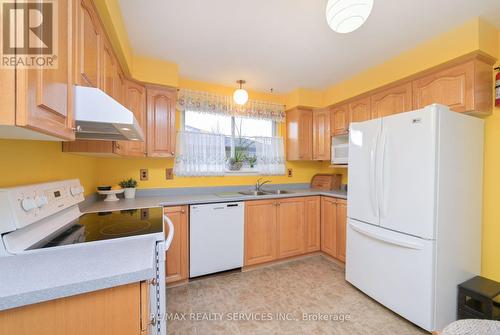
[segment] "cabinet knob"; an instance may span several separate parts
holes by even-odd
[[[152,317],[149,323],[150,325],[155,326],[156,326],[157,322],[156,317]]]
[[[158,281],[157,278],[154,278],[149,281],[150,285],[156,286],[158,285]]]
[[[171,151],[171,155],[174,156],[175,152],[174,154],[174,151]]]

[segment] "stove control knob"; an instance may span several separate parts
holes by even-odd
[[[38,207],[40,208],[48,204],[48,200],[46,196],[45,195],[42,195],[35,197],[35,199],[37,206]]]
[[[76,187],[71,187],[70,190],[72,196],[77,196],[83,193],[83,191],[84,191],[82,186],[74,186]]]
[[[27,212],[28,212],[38,207],[36,202],[35,199],[31,198],[24,198],[21,203],[22,208]]]

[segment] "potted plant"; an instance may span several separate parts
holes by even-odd
[[[124,190],[124,194],[126,199],[134,199],[135,197],[136,189],[137,185],[137,181],[131,178],[130,179],[121,181],[119,184]]]
[[[234,155],[234,157],[229,158],[228,163],[229,161],[229,170],[234,171],[239,171],[242,167],[245,160],[245,156],[243,152],[237,150]]]
[[[247,161],[250,167],[250,168],[254,168],[256,161],[257,163],[257,158],[254,154],[254,156],[251,156],[247,157]]]

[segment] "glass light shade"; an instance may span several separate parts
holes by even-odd
[[[373,7],[373,0],[329,0],[326,7],[326,16],[327,22],[331,29],[339,33],[349,33],[357,29],[362,26],[369,16]]]
[[[240,88],[235,91],[233,95],[233,99],[237,105],[244,105],[248,100],[248,94],[246,90]]]

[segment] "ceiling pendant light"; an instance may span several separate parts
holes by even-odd
[[[244,105],[248,100],[248,95],[247,91],[242,88],[242,85],[246,83],[246,81],[244,80],[238,80],[237,82],[239,85],[239,89],[235,90],[234,94],[233,95],[233,99],[237,105]]]
[[[339,33],[349,33],[357,29],[362,26],[369,16],[372,10],[373,4],[373,0],[329,0],[326,6],[326,16],[327,22],[331,29]]]

